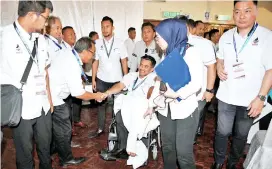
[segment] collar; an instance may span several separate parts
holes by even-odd
[[[17,19],[15,22],[15,23],[20,33],[20,34],[23,38],[34,42],[36,38],[40,37],[39,36],[39,33],[29,33],[25,31],[19,23]]]
[[[103,38],[105,42],[106,43],[111,44],[113,40],[114,36],[112,36],[110,40],[107,41],[103,36]]]
[[[73,47],[75,46],[70,46],[68,43],[63,40],[62,41],[62,42],[66,48],[71,49],[75,48]]]
[[[152,40],[152,41],[149,46],[146,46],[146,44],[143,40],[145,48],[151,49],[155,49],[156,46],[155,41],[156,40]]]
[[[58,40],[52,36],[48,34],[46,35],[52,40],[53,40],[60,45],[61,45],[62,42],[64,42],[63,39],[61,43],[58,43]]]
[[[236,37],[237,36],[238,36],[244,39],[248,37],[250,33],[254,30],[254,28],[257,23],[258,22],[255,22],[250,30],[246,36],[244,36],[244,37],[240,35],[237,27],[234,29],[235,33],[234,31]]]
[[[83,66],[83,63],[80,56],[79,56],[78,52],[74,49],[72,50],[74,51],[73,55],[75,52],[76,58],[77,56],[81,66],[82,64]]]

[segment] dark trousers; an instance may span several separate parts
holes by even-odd
[[[13,134],[14,142],[16,150],[16,161],[17,169],[34,169],[33,152],[33,135],[36,145],[36,150],[40,161],[39,168],[40,169],[52,169],[51,159],[50,154],[50,146],[52,133],[52,129],[51,112],[48,112],[45,116],[45,113],[42,109],[42,114],[41,116],[34,119],[28,120],[21,119],[21,120],[18,126],[13,128]]]
[[[196,169],[193,151],[193,144],[196,130],[199,119],[198,110],[196,109],[193,114],[188,117],[184,119],[172,120],[171,115],[170,108],[167,117],[163,116],[160,113],[158,116],[160,123],[162,146],[164,169],[177,169],[176,162],[178,160],[179,166],[183,169]]]
[[[117,133],[118,147],[120,149],[126,149],[127,144],[128,132],[125,126],[124,125],[123,120],[121,115],[121,111],[117,112],[117,113],[115,117],[117,129]]]
[[[98,127],[100,130],[104,130],[105,125],[106,113],[106,108],[107,108],[106,106],[107,100],[106,100],[102,101],[102,102],[98,104]],[[100,92],[105,92],[118,82],[112,83],[108,83],[101,80],[97,78],[96,79],[96,83],[97,91]]]
[[[246,143],[249,130],[253,123],[253,118],[251,118],[246,114],[248,114],[247,107],[237,106],[225,103],[219,100],[218,101],[218,114],[217,129],[215,139],[215,162],[219,164],[223,164],[225,159],[226,152],[227,150],[228,138],[231,134],[232,133],[232,142],[230,154],[228,158],[228,162],[231,166],[232,165],[236,164],[239,160],[239,159],[243,154],[244,148]],[[234,132],[233,134],[232,132],[233,130]]]
[[[71,149],[71,134],[72,130],[70,118],[70,113],[71,109],[69,105],[66,103],[63,104],[58,106],[54,106],[54,112],[52,116],[53,128],[53,139],[55,147],[60,159],[60,162],[65,162],[71,160],[73,157]]]
[[[198,106],[199,116],[199,120],[197,132],[201,134],[203,134],[204,129],[204,125],[206,113],[205,108],[206,102],[205,100],[203,101],[198,101]]]
[[[71,122],[76,122],[76,123],[81,121],[81,112],[82,100],[71,96],[70,94],[64,101],[68,104],[71,110],[70,112],[71,114],[70,119],[71,117]]]

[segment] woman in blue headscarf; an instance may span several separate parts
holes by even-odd
[[[166,106],[161,106],[157,109],[159,113],[158,117],[160,121],[161,136],[164,165],[164,169],[176,169],[176,161],[178,161],[179,165],[182,169],[196,169],[194,158],[193,147],[194,138],[199,118],[197,109],[198,105],[196,94],[201,88],[203,72],[201,60],[199,55],[193,46],[188,48],[187,28],[186,25],[177,19],[165,19],[156,28],[156,41],[160,48],[165,51],[166,56],[177,48],[179,51],[183,48],[187,49],[179,57],[183,57],[189,68],[191,79],[189,83],[176,92],[174,92],[166,83],[167,89],[163,95],[166,100]],[[152,95],[154,97],[159,96],[158,83],[161,82],[156,82]],[[182,100],[178,102],[177,98],[181,98]]]

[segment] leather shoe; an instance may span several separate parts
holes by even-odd
[[[99,154],[100,154],[100,156],[103,160],[110,161],[115,161],[117,159],[128,159],[129,155],[127,153],[125,149],[119,149],[119,150],[108,152],[110,151],[101,150]]]
[[[74,126],[84,128],[88,127],[87,126],[87,125],[80,121],[81,122],[74,122]]]
[[[61,163],[60,162],[60,166],[64,166],[63,167],[70,165],[77,165],[85,161],[87,159],[84,157],[77,157],[79,158],[74,158],[71,160]]]
[[[213,163],[213,164],[210,169],[222,169],[223,168],[223,164],[221,164]]]
[[[120,149],[114,152],[112,152],[113,156],[114,156],[118,159],[128,159],[129,155],[128,155],[126,150],[124,149]]]
[[[88,136],[88,138],[93,138],[98,137],[104,133],[104,131],[102,130],[98,130],[94,132],[91,132]]]

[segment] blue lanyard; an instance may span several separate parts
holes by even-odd
[[[143,85],[143,83],[146,79],[148,77],[144,77],[146,78],[142,81],[136,86],[135,86],[138,80],[138,76],[134,82],[133,86],[132,87],[132,91],[136,90],[142,83]]]
[[[50,37],[50,35],[49,37],[46,33],[45,36],[49,39],[60,49],[62,49],[62,47],[56,42],[52,39]]]
[[[256,23],[248,34],[247,37],[246,41],[244,43],[241,48],[240,47],[239,53],[237,53],[237,50],[235,36],[235,31],[233,34],[233,42],[234,48],[236,55],[236,60],[238,63],[238,54],[240,54],[245,47],[248,43],[251,37],[252,37],[258,26],[258,23]]]
[[[85,74],[80,61],[79,59],[80,59],[77,53],[73,48],[72,51],[77,60],[82,72],[81,74],[83,77],[86,83],[89,83],[88,79],[86,75],[87,74]]]

